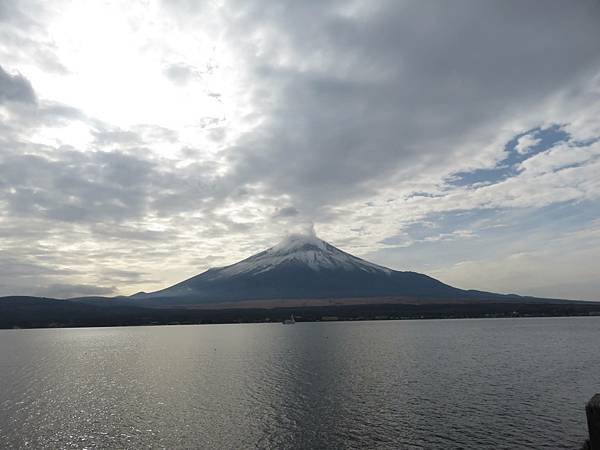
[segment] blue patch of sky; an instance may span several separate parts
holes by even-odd
[[[496,209],[446,212],[432,214],[422,221],[412,224],[397,235],[389,237],[380,242],[390,246],[378,250],[366,256],[379,263],[400,270],[414,270],[427,272],[427,270],[450,265],[466,260],[499,258],[516,252],[540,250],[553,240],[589,227],[600,215],[600,201],[587,200],[579,202],[572,201],[557,203],[536,209]],[[450,234],[459,230],[470,230],[474,234],[468,238],[459,237],[439,240],[427,240],[443,234]]]
[[[481,184],[494,184],[505,180],[518,174],[517,167],[523,161],[539,153],[546,151],[558,143],[564,141],[568,141],[570,138],[569,134],[562,129],[560,125],[554,125],[544,129],[538,127],[517,135],[507,143],[505,147],[506,157],[498,163],[496,167],[489,169],[479,169],[469,172],[461,172],[454,174],[454,178],[448,184],[456,186],[469,186]],[[516,149],[519,139],[529,134],[540,141],[529,148],[526,153],[519,153]]]
[[[463,210],[444,213],[436,213],[428,215],[425,219],[411,224],[404,228],[400,234],[383,239],[380,243],[388,245],[400,245],[404,244],[408,241],[421,241],[429,238],[467,228],[473,225],[474,222],[489,219],[493,219],[497,213],[497,209],[476,209],[472,210]]]
[[[416,244],[428,244],[427,239],[443,235],[448,235],[461,230],[471,230],[477,238],[485,238],[498,237],[511,234],[519,234],[524,235],[537,232],[559,233],[566,230],[575,230],[586,226],[600,216],[600,201],[567,201],[531,209],[483,209],[465,210],[431,214],[421,221],[411,224],[403,229],[402,233],[383,239],[380,243],[392,246],[402,246],[409,242]]]

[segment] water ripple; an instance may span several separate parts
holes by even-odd
[[[0,331],[0,443],[3,448],[264,448],[545,449],[578,448],[586,435],[584,403],[595,392],[600,391],[600,355],[590,343],[599,339],[600,318],[571,318],[567,319],[463,320],[441,321],[319,323],[283,327],[279,324]]]

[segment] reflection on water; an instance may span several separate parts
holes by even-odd
[[[108,447],[301,448],[517,448],[578,448],[586,434],[584,402],[600,389],[600,318],[568,318],[560,319],[526,319],[321,323],[300,323],[288,327],[277,324],[0,331],[0,441],[3,447],[60,448]]]

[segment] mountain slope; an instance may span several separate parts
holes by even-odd
[[[416,298],[463,299],[498,295],[457,289],[425,275],[413,272],[395,271],[353,256],[312,235],[292,235],[277,245],[230,266],[212,269],[168,288],[151,293],[139,293],[132,297],[136,300],[166,301],[172,304],[187,304],[264,299],[294,299],[387,297],[392,296]]]

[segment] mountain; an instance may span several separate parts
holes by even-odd
[[[395,297],[418,299],[462,300],[486,297],[508,297],[495,294],[457,289],[423,274],[407,271],[396,271],[367,261],[349,254],[320,239],[314,235],[296,235],[288,237],[277,245],[232,265],[212,269],[165,289],[150,293],[139,293],[131,297],[135,300],[140,300],[173,304],[195,304],[253,300],[372,298]]]
[[[423,274],[393,270],[353,256],[312,235],[292,235],[279,244],[233,265],[212,269],[168,288],[150,293],[140,293],[130,297],[88,297],[63,300],[34,297],[0,297],[0,328],[27,328],[38,327],[143,325],[280,321],[293,313],[304,320],[314,321],[326,318],[357,319],[479,317],[558,316],[600,314],[600,303],[534,298],[457,289]]]

